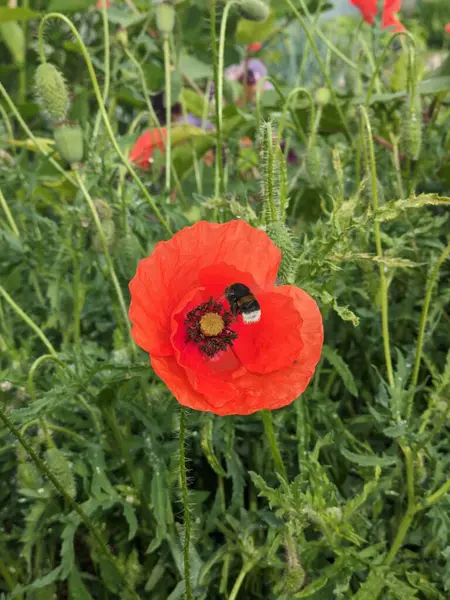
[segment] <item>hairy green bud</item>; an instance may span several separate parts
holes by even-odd
[[[240,9],[242,14],[245,19],[252,21],[261,22],[266,21],[270,13],[270,10],[267,4],[266,4],[261,0],[243,0],[240,4]]]
[[[411,106],[411,102],[407,102],[405,106],[405,111],[403,128],[404,132],[404,144],[407,155],[413,160],[418,160],[420,154],[422,143],[422,122],[420,100],[417,100],[414,104],[414,106]]]
[[[296,251],[294,242],[290,231],[284,223],[280,222],[272,222],[266,226],[266,233],[275,244],[282,251],[282,260],[279,268],[278,275],[279,278],[282,283],[292,283],[294,282],[297,263]]]
[[[111,219],[105,219],[102,223],[102,227],[108,249],[110,249],[114,243],[116,236],[116,230],[114,221]],[[99,253],[103,253],[104,251],[103,245],[100,237],[97,230],[96,230],[93,236],[92,245],[95,251]]]
[[[318,88],[315,94],[315,100],[317,105],[322,107],[326,105],[330,102],[331,95],[329,90],[324,87]]]
[[[167,2],[163,2],[156,5],[156,19],[157,27],[160,32],[165,34],[169,34],[173,31],[175,23],[175,11],[174,7],[171,3]]]
[[[72,499],[76,494],[76,487],[74,477],[69,463],[63,452],[56,448],[49,448],[44,455],[49,469],[56,477],[62,486]]]
[[[36,69],[35,76],[35,84],[38,102],[42,111],[54,122],[62,121],[66,118],[69,105],[69,97],[67,87],[64,78],[58,69],[53,65],[49,63],[43,63]]]
[[[61,157],[70,165],[82,162],[84,152],[83,135],[82,129],[78,123],[74,123],[67,121],[63,121],[57,125],[54,131],[54,139],[56,143],[56,147]]]
[[[322,166],[321,151],[319,147],[315,146],[310,146],[307,150],[305,162],[306,171],[310,185],[313,187],[319,187],[321,181],[322,171]]]

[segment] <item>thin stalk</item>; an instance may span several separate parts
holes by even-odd
[[[8,416],[4,405],[0,404],[0,418],[11,433],[28,454],[40,472],[48,478],[56,489],[64,498],[67,503],[79,516],[97,543],[100,550],[112,565],[122,581],[123,585],[131,594],[134,599],[139,600],[139,597],[130,585],[128,580],[118,565],[115,558],[110,551],[92,520],[74,500],[57,478],[53,474],[31,446],[27,442],[19,430]]]
[[[425,500],[425,503],[427,507],[435,503],[440,500],[443,496],[449,492],[450,492],[450,479],[448,479],[441,487],[432,494],[428,496]]]
[[[181,406],[180,419],[180,436],[179,440],[180,462],[180,481],[182,492],[182,496],[184,512],[184,523],[185,527],[184,546],[184,576],[186,588],[185,596],[185,600],[192,600],[192,596],[190,572],[190,545],[191,527],[187,480],[186,468],[185,447],[186,417],[186,408]]]
[[[73,341],[76,349],[80,350],[80,330],[82,301],[81,300],[81,270],[79,256],[78,252],[80,251],[76,247],[73,252],[73,296]]]
[[[27,386],[31,401],[33,403],[35,399],[34,378],[36,371],[41,364],[47,360],[51,360],[57,362],[61,366],[65,366],[63,362],[59,358],[53,354],[46,354],[41,356],[33,362],[28,375]]]
[[[10,210],[1,189],[0,190],[0,203],[4,211],[9,224],[14,234],[18,237],[20,237],[20,235],[19,230],[17,226]]]
[[[38,336],[53,356],[57,357],[57,353],[55,349],[43,332],[34,322],[16,303],[12,298],[0,284],[0,295],[2,295],[8,303],[13,309],[27,324]]]
[[[223,70],[220,72],[217,50],[216,23],[216,0],[211,0],[210,5],[210,29],[212,56],[212,61],[214,80],[215,107],[216,125],[216,157],[215,180],[215,193],[216,197],[225,190],[223,160],[222,135],[222,90],[223,80],[222,82]],[[224,12],[221,25],[221,33],[224,22],[226,28],[225,10],[228,14],[229,8],[227,3]],[[223,64],[223,54],[222,56],[222,66]]]
[[[236,600],[238,594],[244,580],[246,576],[257,563],[261,558],[261,553],[257,553],[252,559],[244,563],[227,600]]]
[[[425,330],[431,299],[432,292],[437,280],[439,270],[441,266],[450,254],[450,243],[444,250],[435,265],[428,281],[424,302],[420,319],[415,360],[411,382],[411,387],[414,388],[417,384],[423,347]],[[407,408],[407,419],[410,418],[413,405],[414,393],[412,391]]]
[[[388,322],[388,295],[387,284],[384,269],[384,265],[380,263],[379,266],[381,297],[382,329],[384,351],[388,380],[391,387],[394,385],[394,377],[390,349],[389,331]],[[365,108],[361,106],[360,109],[363,121],[366,131],[366,136],[363,136],[362,143],[367,146],[368,156],[366,156],[367,168],[370,168],[371,178],[372,203],[374,212],[378,211],[378,187],[376,167],[371,127],[367,112]],[[381,243],[381,232],[380,223],[374,220],[374,230],[377,256],[382,259],[383,253]],[[367,138],[367,144],[364,143]]]
[[[107,3],[103,1],[102,8],[103,35],[104,39],[104,62],[105,80],[103,92],[103,103],[106,104],[108,98],[110,85],[110,43],[109,26],[107,14]],[[92,138],[92,143],[95,143],[99,131],[101,116],[100,112],[98,112],[96,118]]]
[[[55,19],[62,20],[70,29],[79,45],[88,70],[96,99],[107,131],[112,144],[117,154],[140,189],[161,224],[169,236],[172,236],[172,231],[168,224],[160,212],[153,199],[137,174],[121,150],[115,136],[108,116],[103,102],[98,82],[92,62],[88,51],[77,29],[69,19],[60,13],[47,13],[40,22],[39,31],[39,47],[43,54],[43,34],[44,28],[48,20]]]
[[[164,63],[165,81],[165,92],[166,126],[167,133],[166,154],[166,163],[165,186],[166,192],[170,192],[171,178],[171,132],[172,128],[171,119],[171,104],[172,100],[171,95],[171,83],[170,60],[170,50],[169,35],[165,32],[163,42]]]
[[[350,142],[352,142],[352,136],[345,115],[342,110],[335,92],[334,87],[328,72],[320,54],[309,26],[304,19],[291,0],[286,0],[303,29],[318,63],[336,108],[345,130],[345,133]]]
[[[75,175],[78,185],[82,192],[87,202],[96,226],[111,279],[117,295],[122,314],[131,342],[132,342],[131,329],[128,317],[128,312],[123,294],[116,274],[111,256],[101,222],[101,221],[94,203],[81,177],[79,170],[75,170]],[[135,352],[134,344],[132,343],[133,352]]]
[[[283,478],[286,482],[288,481],[287,474],[276,439],[273,426],[271,412],[265,409],[261,411],[261,414],[263,422],[266,436],[269,442],[276,468],[278,472]]]

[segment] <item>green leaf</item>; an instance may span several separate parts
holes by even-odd
[[[24,21],[33,19],[37,19],[40,17],[40,13],[29,9],[23,8],[14,8],[0,7],[0,24],[1,24],[13,21]]]
[[[417,590],[407,584],[401,580],[391,573],[389,573],[386,578],[386,583],[391,592],[396,599],[397,600],[417,600]]]
[[[338,374],[341,378],[346,388],[353,396],[357,397],[358,393],[355,381],[351,372],[348,366],[339,354],[335,350],[328,346],[324,344],[322,351],[323,356],[329,361],[336,370]]]
[[[205,421],[202,428],[201,439],[201,445],[204,453],[211,467],[219,476],[224,477],[228,476],[215,454],[213,443],[213,416],[208,414],[205,418]]]
[[[128,540],[132,540],[135,536],[138,528],[138,524],[135,512],[133,507],[131,503],[126,500],[123,504],[124,516],[127,521],[129,528]]]
[[[50,470],[55,476],[70,497],[74,498],[76,494],[76,489],[75,480],[69,462],[62,451],[56,448],[49,448],[45,454],[45,459]]]
[[[199,60],[193,56],[183,54],[180,58],[179,64],[179,68],[182,74],[188,77],[193,80],[204,79],[211,78],[213,74],[211,66]]]
[[[294,593],[294,598],[305,598],[309,597],[314,594],[325,586],[328,582],[328,577],[325,575],[313,581],[309,584],[301,591],[295,594]]]
[[[260,42],[265,40],[273,31],[276,20],[276,16],[274,11],[271,11],[269,17],[263,22],[257,22],[244,19],[239,20],[236,32],[236,41],[240,44],[248,44],[254,42]]]
[[[89,592],[85,586],[78,570],[74,568],[71,573],[68,581],[70,600],[93,600]]]
[[[69,12],[84,11],[88,9],[93,4],[93,0],[51,0],[51,1],[47,8],[47,12]]]
[[[340,448],[341,454],[345,457],[350,461],[361,466],[368,467],[381,467],[393,465],[397,463],[397,458],[393,457],[385,456],[381,457],[374,455],[362,455],[349,451],[344,448]]]

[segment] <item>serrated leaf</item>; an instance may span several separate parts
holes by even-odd
[[[294,598],[307,598],[314,594],[323,588],[328,582],[328,576],[325,575],[313,581],[309,584],[301,591],[293,595]]]
[[[83,582],[80,574],[78,570],[74,568],[71,573],[68,581],[70,600],[93,600],[89,592],[85,586]]]
[[[326,345],[324,345],[322,350],[322,354],[331,364],[336,370],[336,371],[341,378],[346,388],[353,396],[357,397],[358,393],[355,381],[351,372],[347,364],[339,354],[332,348]]]
[[[397,461],[397,457],[392,457],[384,456],[380,457],[376,455],[363,455],[352,452],[344,448],[340,448],[341,454],[350,461],[355,464],[366,467],[382,467],[394,465]]]
[[[49,448],[45,454],[45,459],[50,470],[58,480],[64,489],[71,498],[74,498],[76,494],[76,489],[75,480],[69,463],[63,452],[56,448]]]
[[[126,500],[123,504],[124,515],[129,527],[128,540],[132,540],[135,536],[138,528],[138,523],[134,509],[131,503]]]

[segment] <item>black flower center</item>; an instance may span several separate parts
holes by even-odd
[[[198,345],[199,350],[207,356],[212,357],[220,351],[223,351],[232,346],[234,340],[238,337],[236,332],[230,329],[229,326],[233,319],[232,314],[224,308],[223,304],[214,301],[212,297],[207,301],[201,304],[187,313],[185,320],[187,335],[187,342],[192,341]]]

